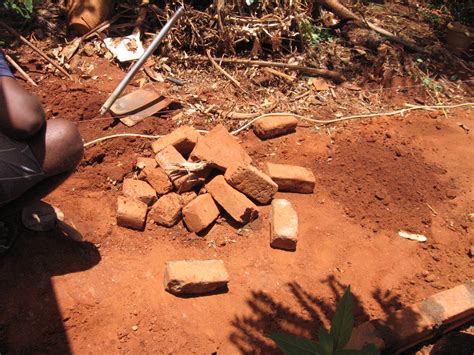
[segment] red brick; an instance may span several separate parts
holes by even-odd
[[[137,159],[136,167],[141,170],[145,168],[146,167],[151,168],[155,168],[157,167],[157,163],[155,159],[152,158],[140,157]]]
[[[196,192],[192,191],[188,191],[190,192],[181,193],[180,195],[181,203],[183,207],[185,206],[197,197],[197,196]]]
[[[178,152],[184,156],[188,156],[194,148],[199,139],[200,135],[194,128],[187,126],[183,126],[178,128],[169,134],[162,137],[156,141],[152,143],[152,148],[155,153],[157,153],[163,149],[168,146],[174,146]]]
[[[197,233],[203,230],[216,220],[219,215],[219,211],[213,199],[210,194],[204,194],[197,197],[183,208],[182,212],[184,221],[188,230],[192,231]]]
[[[419,304],[424,313],[433,318],[439,326],[448,326],[460,320],[474,316],[474,279],[466,283],[444,291],[429,297]]]
[[[250,165],[233,165],[226,170],[225,175],[226,181],[233,187],[259,203],[265,204],[269,203],[278,189],[278,185],[267,175]]]
[[[147,211],[147,205],[140,201],[129,197],[119,196],[117,203],[117,213],[116,215],[117,225],[130,228],[142,230],[144,229],[146,219]]]
[[[167,146],[160,151],[156,154],[155,158],[158,164],[166,173],[178,191],[179,192],[186,192],[193,188],[200,180],[198,175],[193,173],[182,175],[184,173],[179,171],[179,169],[183,170],[182,166],[186,165],[186,161],[180,153],[172,146]]]
[[[296,212],[289,201],[285,199],[273,199],[271,207],[272,205],[270,220],[271,231],[270,234],[270,245],[275,248],[293,251],[296,250],[298,231],[298,217]]]
[[[303,167],[282,164],[266,163],[266,172],[270,177],[278,186],[278,190],[282,191],[304,193],[313,193],[315,185],[315,178],[312,172],[308,169]]]
[[[154,222],[160,225],[167,227],[171,227],[177,223],[181,217],[182,202],[180,196],[173,192],[172,192],[159,198],[159,199],[152,207],[150,211],[149,216]]]
[[[278,136],[293,132],[295,131],[298,121],[296,117],[292,115],[273,115],[269,116],[266,116],[254,122],[253,127],[254,132],[259,138],[264,139],[272,138]]]
[[[222,260],[184,260],[180,261],[171,261],[166,263],[164,275],[164,285],[167,291],[173,294],[205,294],[226,287],[229,281],[229,275]]]
[[[140,172],[138,178],[147,181],[159,195],[163,195],[173,190],[173,185],[165,171],[159,167],[154,168],[149,166],[145,166]]]
[[[368,344],[374,344],[379,351],[385,348],[385,343],[382,336],[374,325],[372,321],[368,321],[354,328],[349,342],[346,347],[346,349],[358,350]]]
[[[232,135],[227,130],[223,125],[219,124],[212,129],[209,133],[201,137],[195,147],[190,156],[190,161],[206,161],[214,167],[224,171],[232,164],[251,164],[251,158]]]
[[[122,189],[123,195],[139,200],[149,205],[153,203],[156,199],[156,192],[147,182],[139,180],[131,179],[124,179]]]
[[[244,195],[230,186],[225,180],[222,175],[218,175],[206,185],[206,189],[212,196],[217,203],[236,221],[242,223],[246,223],[258,217],[258,207]]]

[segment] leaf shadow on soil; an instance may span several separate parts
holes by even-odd
[[[9,253],[0,260],[0,353],[46,353],[51,352],[65,354],[71,354],[71,350],[66,332],[65,322],[68,320],[62,314],[56,297],[52,277],[87,270],[98,264],[102,260],[98,250],[93,244],[86,242],[78,243],[67,238],[60,232],[38,233],[32,233],[28,231],[21,231],[16,243]]]
[[[235,316],[231,323],[234,329],[228,338],[242,354],[281,354],[273,342],[264,335],[274,331],[282,331],[305,337],[317,341],[317,332],[325,324],[329,325],[335,311],[336,305],[342,296],[347,286],[338,281],[334,275],[330,275],[320,282],[322,288],[329,288],[332,294],[330,298],[321,298],[303,289],[298,282],[291,282],[286,285],[290,295],[283,297],[288,300],[283,302],[278,301],[268,293],[263,291],[252,291],[250,296],[247,300],[247,304],[251,311],[251,315]],[[396,345],[397,339],[393,337],[387,324],[389,318],[390,324],[402,325],[407,320],[415,323],[419,321],[420,317],[409,309],[402,313],[394,313],[401,305],[399,296],[388,290],[375,289],[372,294],[373,297],[385,314],[379,322],[377,328],[391,341],[387,346],[392,347]],[[355,326],[370,320],[369,313],[364,307],[359,296],[353,293]],[[297,306],[292,308],[287,305],[296,301]]]

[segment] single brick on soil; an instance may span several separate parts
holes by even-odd
[[[271,206],[270,225],[271,230],[270,233],[270,245],[275,248],[293,251],[296,250],[298,230],[298,219],[297,214],[289,201],[285,199],[274,199]]]
[[[160,225],[167,227],[171,227],[177,223],[181,217],[182,201],[179,195],[173,192],[171,192],[159,198],[159,199],[152,207],[150,211],[149,216],[154,222]]]
[[[152,148],[155,154],[168,146],[173,146],[178,152],[184,156],[188,156],[194,148],[199,139],[200,135],[195,129],[189,126],[183,126],[178,128],[172,132],[162,137],[156,141],[152,143]]]
[[[182,155],[171,145],[164,148],[156,154],[155,158],[158,164],[166,173],[178,191],[179,192],[187,192],[199,182],[199,178],[196,174],[192,173],[184,175],[180,175],[177,171],[186,161]]]
[[[252,159],[231,134],[227,130],[221,123],[212,129],[209,133],[201,137],[195,147],[190,156],[190,161],[204,161],[221,170],[224,171],[232,164],[250,164]]]
[[[144,229],[146,219],[147,211],[147,205],[141,201],[135,199],[130,197],[119,196],[117,202],[117,211],[116,215],[117,225],[121,226],[140,230]]]
[[[206,189],[212,196],[217,203],[236,221],[244,224],[258,217],[258,207],[244,195],[232,187],[227,183],[222,175],[218,175],[206,185]]]
[[[147,181],[159,195],[163,195],[173,190],[173,185],[165,171],[159,167],[155,167],[145,166],[140,172],[138,178]]]
[[[226,287],[229,281],[229,275],[222,260],[183,260],[179,261],[171,261],[166,263],[164,275],[164,285],[167,291],[174,294],[205,294]]]
[[[139,200],[149,205],[153,203],[156,199],[156,192],[147,182],[140,180],[131,179],[127,178],[129,179],[124,179],[122,189],[123,195]]]
[[[293,132],[295,131],[298,121],[296,117],[292,115],[271,115],[262,118],[253,123],[253,129],[255,133],[259,138],[264,139],[272,138],[278,136]]]
[[[315,178],[313,174],[309,169],[302,167],[283,164],[267,163],[266,166],[266,172],[270,177],[278,186],[278,190],[282,191],[304,193],[313,193],[315,185]]]
[[[269,203],[278,189],[278,186],[270,177],[254,167],[250,165],[233,165],[227,169],[224,176],[227,182],[233,187],[259,203],[265,204]]]
[[[182,208],[182,212],[183,218],[187,228],[191,231],[197,233],[203,230],[216,220],[219,215],[219,211],[213,199],[209,193],[207,193],[198,196],[188,204]]]

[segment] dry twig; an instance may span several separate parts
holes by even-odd
[[[209,60],[216,69],[230,80],[234,85],[240,89],[242,89],[239,81],[238,81],[234,78],[221,67],[212,57],[210,53],[210,50],[206,50],[206,53],[209,59]]]
[[[34,80],[15,62],[9,55],[5,54],[5,58],[29,83],[34,86],[38,86]]]
[[[37,53],[44,59],[50,63],[70,79],[71,79],[71,77],[69,73],[62,67],[60,65],[50,58],[41,50],[34,45],[28,40],[20,34],[15,30],[0,20],[0,25],[3,27],[15,36],[20,40],[31,48]]]

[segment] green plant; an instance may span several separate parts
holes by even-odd
[[[273,340],[285,355],[308,355],[312,354],[323,355],[375,355],[380,353],[373,344],[366,345],[360,350],[350,350],[345,348],[351,337],[354,323],[353,312],[354,305],[349,285],[344,293],[336,308],[336,311],[332,320],[330,333],[323,328],[320,329],[318,334],[319,340],[319,344],[305,338],[282,332],[274,332],[269,334],[268,337]]]
[[[2,6],[8,10],[12,11],[17,14],[24,18],[29,19],[31,16],[33,9],[33,0],[2,0]]]
[[[332,42],[335,38],[331,31],[327,28],[319,27],[309,21],[302,21],[299,25],[301,34],[305,43],[311,46],[316,46],[323,42]]]

